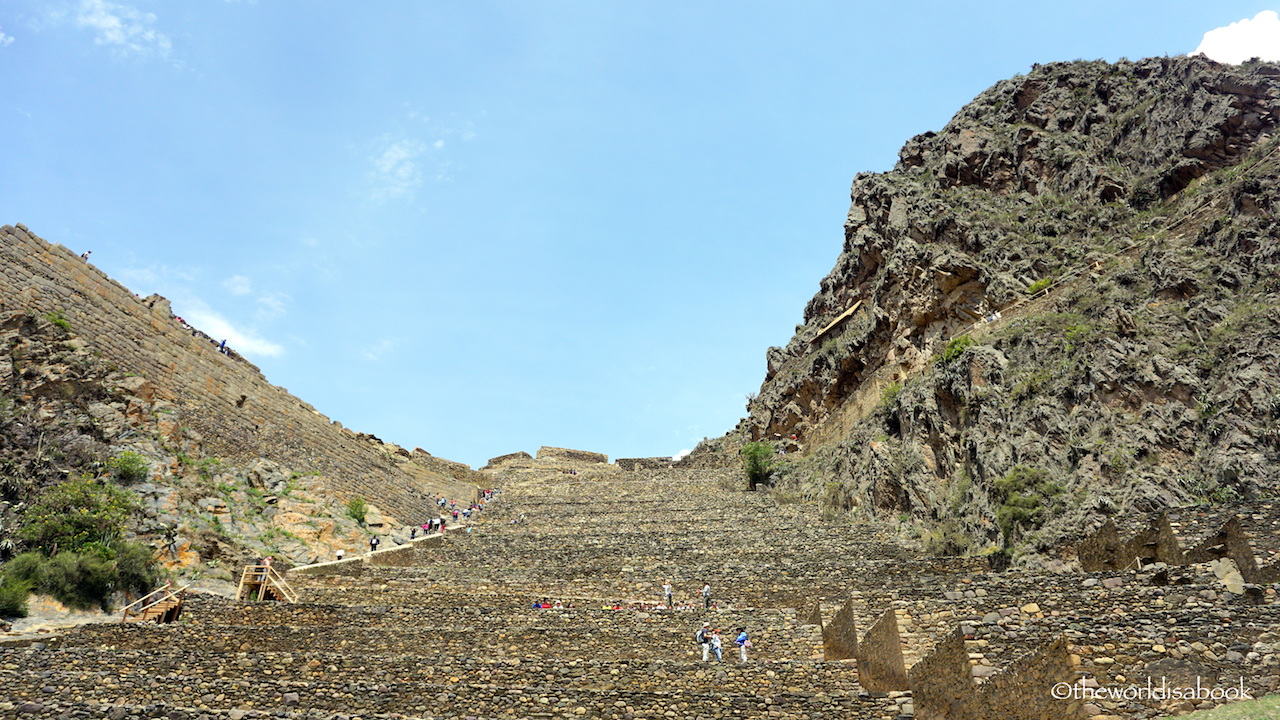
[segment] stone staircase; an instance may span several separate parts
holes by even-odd
[[[299,603],[238,602],[207,596],[190,598],[180,623],[86,626],[45,643],[0,648],[0,718],[291,718],[390,717],[495,720],[530,718],[781,718],[785,720],[945,717],[936,700],[949,665],[960,673],[954,693],[984,693],[967,717],[1162,717],[1165,710],[1191,709],[1143,702],[1066,702],[1047,697],[1049,673],[1037,652],[1058,648],[1057,676],[1089,676],[1105,687],[1195,670],[1224,688],[1242,680],[1257,694],[1280,687],[1280,609],[1273,586],[1248,596],[1226,593],[1200,565],[1181,566],[1162,581],[1148,573],[990,572],[982,559],[918,557],[883,525],[823,522],[801,505],[777,505],[765,493],[745,493],[732,470],[586,468],[574,476],[529,464],[506,475],[501,495],[468,527],[355,560],[291,572]],[[904,668],[929,668],[910,677],[910,690],[869,692],[859,671],[885,649],[867,632],[888,610],[894,622]],[[824,628],[809,622],[814,603],[829,634],[842,607],[864,642],[860,661],[824,659]],[[704,664],[692,634],[705,621],[723,629],[726,662]],[[736,627],[746,627],[754,640],[750,661],[741,667],[729,642]],[[676,609],[657,609],[668,577],[676,589]],[[705,611],[696,592],[709,582],[717,608]],[[1189,536],[1199,531],[1188,512],[1181,520]],[[532,602],[544,600],[572,607],[532,609]]]

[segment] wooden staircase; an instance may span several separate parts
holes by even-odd
[[[253,601],[277,601],[289,603],[297,603],[299,599],[297,594],[282,576],[269,565],[263,564],[247,565],[243,570],[236,596],[236,601],[246,600]]]
[[[132,623],[153,621],[159,624],[170,623],[178,619],[181,613],[189,585],[176,589],[167,584],[163,587],[151,592],[124,608],[121,623]]]

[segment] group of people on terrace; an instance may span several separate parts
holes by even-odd
[[[695,640],[702,648],[702,662],[709,662],[710,655],[714,653],[717,662],[723,662],[723,641],[721,637],[719,628],[712,628],[710,622],[704,622],[702,627],[695,633]],[[744,626],[733,631],[737,634],[732,642],[739,651],[739,661],[742,665],[748,662],[748,649],[752,647],[752,643]]]

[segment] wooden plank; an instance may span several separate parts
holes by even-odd
[[[851,307],[839,315],[821,330],[818,333],[810,343],[815,343],[840,323],[854,313],[862,305],[863,300],[859,300]]]

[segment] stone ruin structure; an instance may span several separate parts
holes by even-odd
[[[446,718],[486,720],[533,718],[779,718],[783,720],[1051,718],[1153,718],[1217,703],[1056,697],[1049,691],[1060,683],[1107,690],[1162,677],[1229,688],[1242,683],[1257,696],[1280,689],[1280,607],[1273,584],[1253,596],[1230,592],[1207,565],[1097,572],[991,571],[985,559],[920,557],[881,525],[825,522],[806,506],[775,503],[769,494],[742,492],[740,470],[702,467],[628,471],[605,463],[569,476],[555,463],[528,458],[486,472],[502,493],[465,528],[335,563],[300,568],[288,573],[301,603],[237,603],[206,595],[189,600],[181,622],[169,625],[93,624],[52,637],[0,643],[0,718],[169,718],[237,720],[244,718]],[[726,662],[703,664],[692,635],[705,620],[723,631]],[[1170,521],[1184,537],[1214,536],[1219,518],[1187,516]],[[1256,504],[1242,530],[1280,521],[1280,504]],[[746,627],[754,643],[747,665],[738,665],[730,640],[737,627]],[[1279,548],[1273,538],[1255,538],[1254,552],[1269,559]],[[657,609],[668,577],[675,587],[675,609]],[[716,607],[706,612],[697,591],[709,582]],[[563,608],[532,609],[544,600]]]
[[[1184,550],[1166,510],[1153,516],[1148,526],[1123,539],[1114,521],[1109,519],[1096,531],[1077,546],[1076,551],[1081,568],[1088,572],[1119,571],[1153,565],[1177,567],[1228,560],[1234,565],[1244,583],[1265,584],[1280,582],[1280,564],[1273,559],[1269,565],[1259,565],[1250,534],[1245,528],[1240,514],[1229,511],[1218,514],[1211,520],[1198,522],[1201,528],[1221,522],[1217,530],[1202,538],[1191,549]],[[1261,531],[1270,535],[1275,529],[1263,527]],[[1243,515],[1250,515],[1248,508],[1240,508]]]

